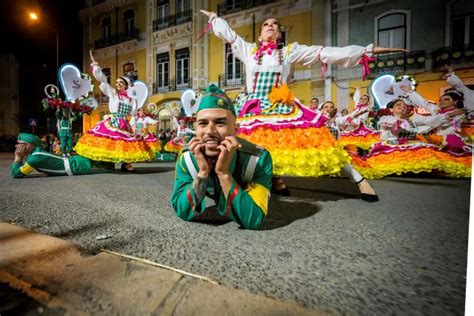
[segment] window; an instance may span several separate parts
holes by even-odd
[[[135,15],[134,10],[131,9],[124,12],[124,32],[126,36],[133,36],[135,32],[134,31],[135,27],[134,18],[135,20]]]
[[[242,9],[241,8],[242,2],[242,0],[226,0],[225,3],[225,9],[227,12],[231,12]]]
[[[157,55],[157,86],[159,91],[163,88],[168,87],[169,75],[169,53],[162,53]]]
[[[111,72],[110,68],[103,68],[102,70],[103,74],[107,77],[107,81],[110,85],[111,80],[110,82],[111,76]]]
[[[190,0],[176,0],[176,21],[178,24],[186,22],[191,20]]]
[[[183,12],[189,10],[190,10],[190,1],[188,0],[176,0],[176,12]]]
[[[376,19],[377,35],[377,45],[382,47],[399,48],[407,48],[407,42],[406,38],[407,32],[407,14],[403,13],[390,13]]]
[[[105,17],[107,18],[102,19],[101,24],[101,31],[102,39],[106,40],[107,39],[111,36],[111,18],[109,17]]]
[[[176,58],[176,83],[178,88],[180,87],[187,86],[189,82],[189,48],[183,48],[185,49],[176,50],[175,54]]]
[[[160,28],[164,28],[169,26],[170,22],[169,15],[170,15],[169,10],[169,4],[167,3],[163,4],[159,4],[158,6],[157,13],[158,27]]]
[[[134,63],[127,63],[123,65],[123,73],[125,74],[131,72],[133,72],[135,70],[134,67]]]
[[[462,48],[466,45],[473,46],[474,44],[474,16],[466,16],[462,17],[459,17],[452,20],[451,46],[454,48]]]
[[[163,108],[158,112],[159,124],[159,128],[164,130],[164,131],[169,128],[170,129],[174,128],[173,127],[171,123],[171,113],[169,109]]]
[[[236,85],[241,84],[242,80],[243,70],[243,64],[240,60],[236,59],[232,51],[231,46],[228,42],[225,46],[225,52],[226,60],[225,58],[226,66],[226,85]]]

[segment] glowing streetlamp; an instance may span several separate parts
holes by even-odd
[[[57,72],[59,68],[59,34],[57,30],[46,23],[44,23],[45,26],[55,32],[56,38],[56,68],[55,72]],[[28,15],[29,19],[35,22],[39,21],[39,15],[35,12],[31,11],[33,12],[29,12]],[[58,82],[57,75],[56,76],[56,84],[58,87]]]

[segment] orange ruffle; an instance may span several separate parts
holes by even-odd
[[[399,175],[410,172],[416,173],[423,172],[431,172],[435,170],[440,171],[451,177],[471,177],[471,166],[472,160],[471,156],[461,157],[456,157],[444,152],[442,152],[429,148],[420,148],[422,149],[394,151],[388,154],[381,154],[372,156],[365,160],[357,157],[353,157],[352,163],[363,176],[369,179],[376,179],[384,177],[388,175]]]
[[[311,176],[315,177],[337,173],[350,159],[346,151],[340,147],[327,128],[312,128],[302,129],[298,128],[292,129],[285,128],[277,131],[265,128],[257,128],[249,135],[242,133],[238,136],[253,143],[261,146],[267,149],[271,154],[273,162],[273,172],[277,175]]]
[[[161,146],[157,142],[154,146],[143,141],[134,141],[114,140],[104,137],[96,137],[88,133],[85,133],[77,144],[74,149],[78,154],[87,158],[97,161],[116,162],[114,163],[127,162],[136,162],[153,160],[155,157],[155,153],[160,150]]]

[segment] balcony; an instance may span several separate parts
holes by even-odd
[[[425,70],[426,58],[426,54],[424,50],[414,51],[407,54],[402,53],[378,55],[376,61],[369,63],[369,67],[371,72],[370,78],[374,78],[381,74],[388,73],[394,74],[412,72],[412,73],[421,71]]]
[[[153,32],[157,31],[188,22],[192,20],[192,10],[188,10],[180,12],[179,12],[173,15],[170,15],[153,21]]]
[[[160,86],[156,83],[153,84],[153,94],[164,93],[176,91],[179,91],[192,88],[192,78],[188,78],[186,81],[185,79],[183,83],[177,83],[176,80],[168,80],[165,84]]]
[[[452,65],[457,65],[461,64],[474,63],[474,48],[472,44],[471,45],[467,45],[463,47],[456,48],[452,47],[445,47],[435,50],[432,54],[433,65],[433,69],[438,69],[443,66],[447,64]]]
[[[245,72],[241,72],[240,74],[219,74],[218,77],[218,83],[219,87],[240,86],[245,84],[246,80],[245,81],[246,76]]]
[[[125,42],[136,39],[139,40],[139,30],[134,28],[131,32],[119,33],[115,35],[109,37],[96,40],[94,45],[95,49],[100,49],[106,47],[111,46]]]
[[[217,12],[218,16],[222,16],[224,15],[233,13],[252,8],[261,5],[274,3],[277,1],[265,0],[244,0],[240,1],[231,1],[219,3],[217,6]]]

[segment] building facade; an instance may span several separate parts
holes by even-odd
[[[84,70],[89,68],[89,49],[93,50],[96,58],[113,83],[117,76],[130,71],[135,72],[140,80],[146,82],[150,91],[149,102],[154,104],[153,112],[159,119],[161,129],[172,128],[171,112],[178,104],[181,93],[187,89],[202,91],[209,83],[215,83],[225,90],[232,99],[245,88],[245,69],[243,63],[234,57],[229,44],[213,35],[212,31],[204,35],[208,18],[200,13],[201,9],[217,12],[241,37],[250,42],[257,42],[260,24],[269,17],[278,18],[283,28],[283,44],[295,42],[308,45],[336,46],[357,45],[365,46],[373,42],[377,46],[405,48],[409,53],[378,56],[376,61],[370,64],[371,75],[366,81],[362,81],[361,68],[343,69],[333,66],[323,75],[320,64],[308,69],[297,64],[293,71],[292,92],[305,104],[309,104],[311,97],[335,101],[340,109],[353,107],[352,95],[357,86],[367,93],[373,79],[382,74],[389,73],[396,75],[412,74],[419,83],[418,90],[428,98],[436,100],[447,85],[443,77],[443,65],[450,62],[459,76],[468,84],[474,83],[473,58],[472,50],[474,33],[474,4],[467,0],[448,1],[440,0],[422,0],[418,1],[402,0],[300,0],[280,1],[258,0],[112,0],[98,1],[88,0],[88,7],[79,13],[84,24]],[[99,109],[92,115],[84,117],[84,130],[88,130],[107,110],[106,101],[97,90],[96,95],[101,102]]]
[[[474,2],[465,0],[452,1],[438,0],[422,0],[418,1],[400,0],[391,1],[377,0],[366,1],[358,0],[338,0],[333,2],[331,9],[333,22],[332,43],[338,46],[352,44],[365,45],[370,42],[377,46],[408,49],[408,54],[389,54],[377,57],[376,61],[370,64],[371,73],[370,80],[361,81],[360,67],[348,70],[334,69],[330,94],[326,97],[337,101],[340,109],[354,107],[351,95],[357,86],[367,93],[373,79],[382,74],[392,74],[396,76],[406,74],[412,75],[418,83],[417,90],[428,99],[437,101],[440,95],[448,86],[443,76],[445,64],[451,64],[459,77],[467,84],[474,84],[474,59],[473,55],[474,42]]]
[[[156,105],[154,112],[159,119],[161,128],[172,128],[171,117],[171,109],[177,106],[182,92],[187,89],[202,91],[210,83],[218,84],[222,88],[232,97],[243,91],[245,84],[245,66],[233,56],[229,45],[211,33],[203,35],[207,22],[207,17],[200,12],[201,9],[217,12],[219,16],[224,18],[235,31],[247,41],[254,42],[258,40],[258,34],[261,23],[271,17],[278,18],[283,26],[283,38],[285,44],[295,42],[311,45],[315,44],[324,45],[325,38],[324,29],[325,17],[323,0],[272,1],[266,0],[229,1],[215,0],[109,0],[105,1],[88,1],[88,7],[80,12],[81,20],[84,25],[84,70],[89,68],[89,50],[92,49],[95,57],[112,82],[129,68],[137,72],[139,79],[146,82],[151,93],[148,101]],[[324,96],[324,82],[320,77],[320,65],[312,68],[295,67],[291,88],[302,102],[308,104],[312,96]],[[102,105],[90,116],[85,116],[83,127],[84,131],[94,125],[107,110],[106,100],[97,90],[96,95]]]

